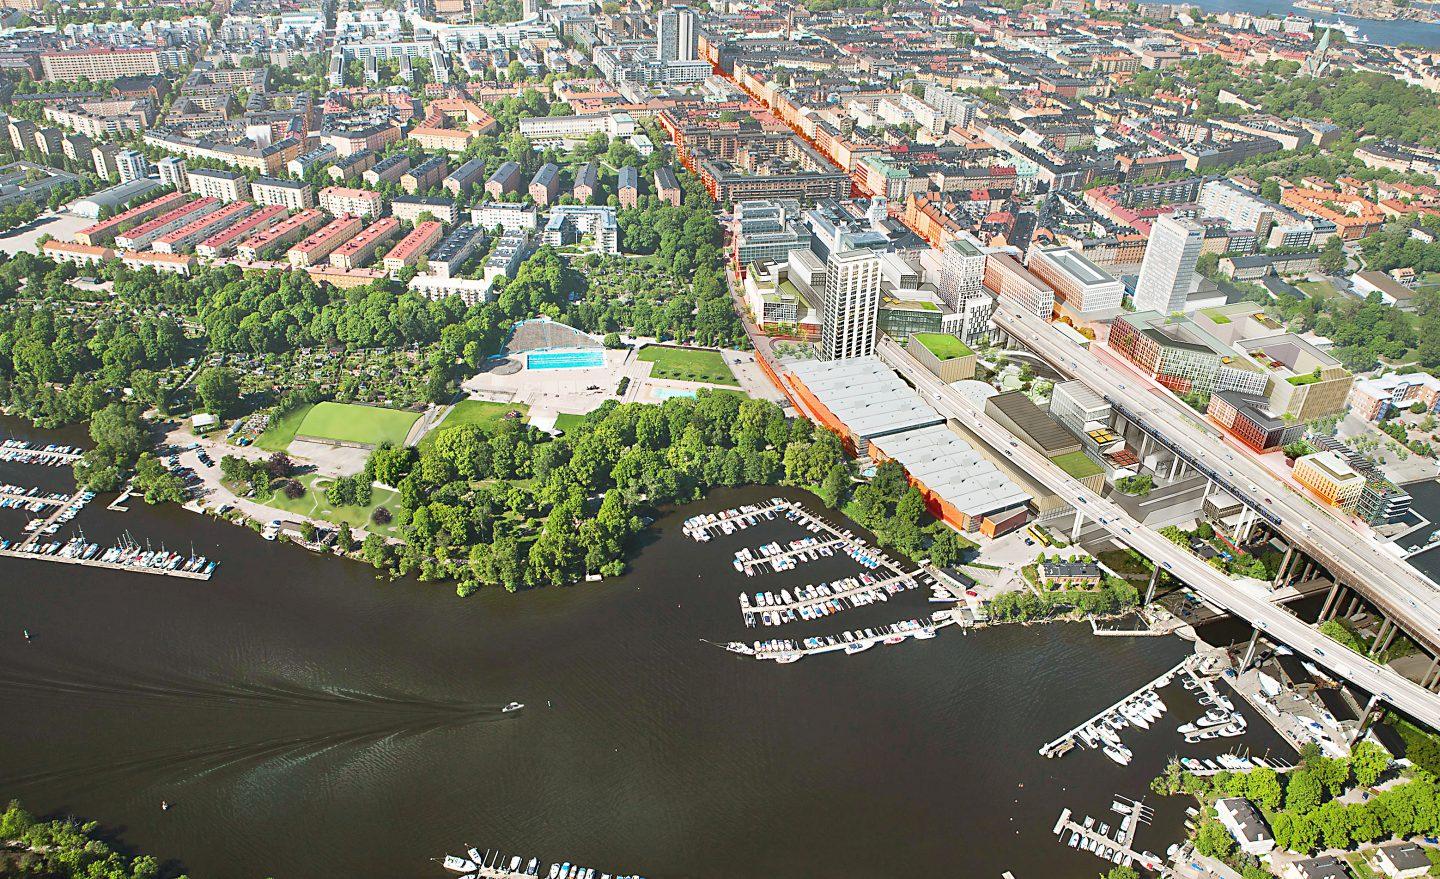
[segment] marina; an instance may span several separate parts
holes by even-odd
[[[1113,760],[1126,766],[1130,761],[1130,750],[1119,740],[1118,732],[1130,724],[1147,727],[1166,710],[1155,691],[1171,683],[1176,675],[1189,668],[1196,658],[1191,656],[1145,685],[1040,748],[1039,753],[1046,757],[1059,757],[1078,745],[1103,750]]]
[[[29,540],[13,546],[8,540],[0,539],[0,555],[28,559],[202,580],[209,580],[218,564],[202,556],[182,554],[164,550],[151,550],[128,541],[106,548],[86,540],[82,534],[66,542]]]
[[[799,620],[815,620],[846,610],[879,602],[922,585],[916,576],[899,574],[884,580],[877,580],[866,572],[858,576],[833,582],[796,587],[773,592],[742,593],[739,598],[741,612],[748,628],[755,625],[776,626]]]
[[[469,847],[464,856],[446,855],[441,862],[442,866],[450,872],[473,879],[527,879],[531,877],[543,877],[547,879],[644,879],[639,875],[602,873],[592,868],[566,862],[549,864],[548,872],[538,858],[504,854],[499,850],[487,850],[483,852],[474,847]]]
[[[0,442],[0,462],[21,463],[57,467],[72,464],[82,456],[82,450],[77,447],[62,445],[32,443],[20,440],[9,439]]]
[[[799,506],[782,498],[772,498],[768,503],[744,505],[733,509],[690,517],[682,525],[682,532],[696,542],[708,542],[718,533],[728,535],[756,524],[763,520],[773,521],[777,511],[790,509]]]
[[[772,639],[747,645],[742,642],[732,642],[724,647],[729,651],[783,664],[795,662],[807,655],[842,651],[847,654],[859,653],[880,644],[897,645],[908,639],[927,640],[934,637],[938,629],[956,622],[949,610],[941,610],[927,617],[899,621],[891,624],[843,632],[838,635],[808,637],[801,639]]]
[[[1163,862],[1159,857],[1148,851],[1134,851],[1133,844],[1139,823],[1149,823],[1154,814],[1140,801],[1131,801],[1117,795],[1110,809],[1120,816],[1114,829],[1105,821],[1086,816],[1082,821],[1073,820],[1070,808],[1064,808],[1052,832],[1071,848],[1090,852],[1105,861],[1124,866],[1137,866],[1167,875]]]
[[[50,507],[63,505],[71,500],[71,496],[60,492],[44,492],[34,487],[27,489],[22,486],[7,484],[0,486],[0,509],[20,509],[28,512],[39,513]]]

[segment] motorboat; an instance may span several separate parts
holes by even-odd
[[[1132,754],[1129,749],[1122,745],[1107,745],[1104,749],[1104,753],[1115,762],[1121,765],[1127,765],[1131,762]]]
[[[512,701],[503,708],[502,712],[506,713],[516,711],[524,708],[523,703],[516,702]]]

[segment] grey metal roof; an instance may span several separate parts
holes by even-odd
[[[857,436],[867,440],[924,426],[944,423],[944,418],[921,399],[919,395],[876,357],[868,357],[831,361],[808,361],[789,365],[789,369],[805,384],[806,388]]]

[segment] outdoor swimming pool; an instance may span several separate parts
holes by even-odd
[[[659,400],[667,400],[673,398],[692,398],[696,397],[696,391],[661,387],[652,388],[652,393],[655,398]]]
[[[553,349],[549,350],[532,351],[526,354],[526,368],[532,370],[604,367],[605,361],[603,349]]]

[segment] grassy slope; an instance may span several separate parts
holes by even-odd
[[[652,345],[648,345],[639,352],[639,360],[654,363],[651,375],[657,378],[738,386],[738,381],[718,351]]]

